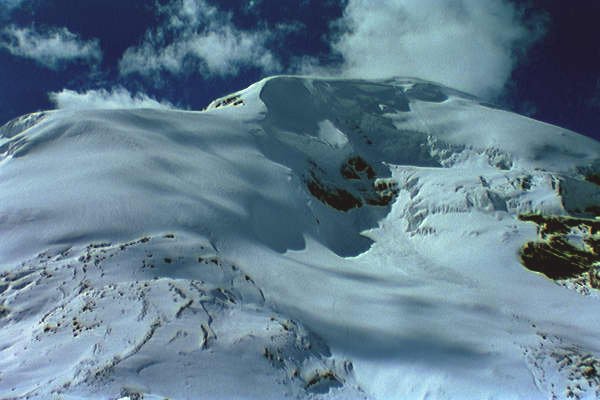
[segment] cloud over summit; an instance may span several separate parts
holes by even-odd
[[[375,2],[367,0],[349,0],[342,18],[334,23],[343,31],[332,40],[331,47],[342,56],[343,62],[339,72],[346,76],[368,78],[385,78],[393,76],[413,76],[435,81],[485,97],[493,97],[501,92],[519,58],[540,35],[541,27],[528,27],[516,7],[506,0],[383,0]]]
[[[342,17],[331,20],[329,32],[322,37],[327,38],[331,57],[316,57],[299,49],[291,57],[296,61],[288,65],[282,62],[286,41],[291,39],[286,31],[273,28],[282,23],[292,27],[295,22],[304,29],[309,29],[291,16],[287,21],[268,20],[265,9],[251,8],[260,22],[253,28],[240,28],[234,24],[236,13],[248,13],[250,5],[240,10],[224,11],[208,0],[172,0],[156,8],[162,23],[148,30],[142,42],[129,48],[120,60],[119,67],[122,76],[136,73],[142,76],[155,78],[166,72],[175,76],[197,73],[207,78],[237,76],[247,67],[254,68],[266,74],[279,73],[303,73],[365,78],[386,78],[394,76],[413,76],[434,81],[490,99],[495,98],[501,94],[513,70],[532,43],[542,36],[543,25],[530,18],[526,20],[516,5],[508,0],[382,0],[375,2],[368,0],[350,0],[339,3]]]

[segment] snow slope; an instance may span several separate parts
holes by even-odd
[[[573,290],[575,283],[559,284],[522,266],[519,250],[538,236],[535,224],[517,218],[531,212],[592,218],[600,202],[600,188],[591,178],[600,172],[600,143],[575,133],[495,108],[469,95],[425,81],[403,78],[383,81],[339,80],[284,76],[265,79],[244,90],[213,102],[206,111],[122,110],[53,111],[21,117],[0,129],[0,398],[262,399],[299,398],[334,399],[504,399],[597,398],[600,394],[600,300],[597,289]],[[575,242],[586,232],[570,232]]]

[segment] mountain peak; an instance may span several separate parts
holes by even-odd
[[[414,398],[416,393],[444,393],[445,398],[481,397],[559,398],[577,386],[580,399],[597,392],[600,357],[597,274],[600,144],[584,136],[490,106],[471,95],[415,78],[372,80],[275,76],[212,102],[205,111],[157,110],[50,111],[22,117],[0,128],[0,349],[0,395],[44,399],[54,394],[72,398],[166,397],[375,399]]]

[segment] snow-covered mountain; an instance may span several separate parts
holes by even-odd
[[[7,399],[305,399],[592,399],[600,397],[600,220],[593,218],[600,214],[600,143],[584,136],[495,108],[463,93],[415,78],[377,81],[273,77],[212,103],[206,111],[120,110],[52,111],[25,116],[0,127],[0,398]]]

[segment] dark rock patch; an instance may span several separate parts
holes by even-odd
[[[333,388],[342,387],[343,383],[340,378],[338,378],[334,372],[330,370],[325,371],[318,371],[306,384],[306,389],[310,392],[314,393],[323,394],[327,393]]]
[[[562,216],[546,216],[538,214],[520,215],[520,220],[533,222],[538,225],[539,240],[526,243],[521,250],[520,254],[522,263],[527,269],[544,274],[547,277],[556,281],[565,280],[572,280],[577,284],[588,288],[600,289],[600,239],[598,235],[600,231],[600,220]],[[581,240],[581,245],[577,246],[568,238],[575,232]]]
[[[209,108],[218,109],[216,108],[221,108],[229,106],[240,106],[245,104],[244,102],[239,95],[233,95],[219,100],[217,100],[209,106]]]
[[[310,162],[311,168],[306,183],[308,189],[311,194],[322,202],[340,211],[346,211],[366,205],[377,206],[387,206],[391,204],[398,192],[396,182],[389,178],[379,179],[373,167],[360,156],[352,156],[343,162],[339,170],[341,176],[330,176],[314,162]]]
[[[539,214],[524,214],[519,216],[519,220],[534,222],[538,225],[539,232],[543,238],[556,234],[567,234],[572,228],[581,227],[589,232],[590,235],[595,235],[600,233],[600,220],[584,218],[577,218],[565,216],[546,216]]]
[[[313,175],[312,179],[307,182],[307,186],[311,194],[321,201],[338,210],[343,211],[347,211],[353,208],[357,208],[362,206],[362,202],[346,190],[333,187],[327,187]]]
[[[600,173],[594,173],[586,176],[586,180],[593,183],[597,185],[600,185]]]
[[[359,156],[355,156],[348,159],[343,165],[341,169],[341,173],[344,178],[349,179],[360,179],[366,176],[367,179],[375,179],[376,175],[375,171],[373,169],[364,159]]]

